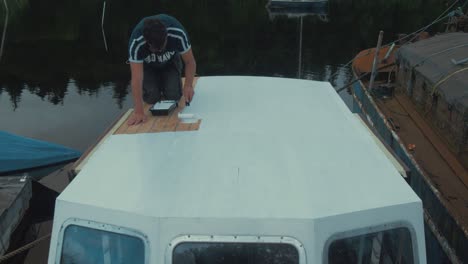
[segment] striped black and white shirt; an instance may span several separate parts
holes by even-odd
[[[181,23],[171,16],[163,14],[161,14],[143,18],[134,29],[131,35],[129,43],[129,62],[144,63],[153,66],[159,67],[163,66],[172,59],[175,54],[182,54],[190,50],[191,46],[187,33]],[[152,53],[149,49],[143,36],[144,19],[153,19],[156,18],[162,22],[167,27],[167,43],[164,51],[157,53]]]

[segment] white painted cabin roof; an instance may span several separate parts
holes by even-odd
[[[190,107],[185,108],[184,113],[194,113],[203,119],[199,131],[120,135],[111,135],[94,153],[78,175],[59,197],[58,200],[153,217],[236,218],[267,218],[310,219],[420,201],[375,143],[364,127],[359,123],[329,83],[292,79],[257,77],[203,77],[198,80],[195,97]]]

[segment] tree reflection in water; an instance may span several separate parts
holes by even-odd
[[[265,7],[266,0],[182,0],[178,1],[158,0],[142,0],[136,5],[124,0],[114,0],[107,3],[104,26],[109,50],[105,50],[101,25],[103,1],[48,0],[44,1],[16,0],[5,0],[9,3],[8,33],[6,38],[3,57],[0,63],[0,93],[7,93],[14,108],[20,105],[22,89],[26,89],[53,104],[61,104],[66,96],[68,83],[73,80],[80,93],[95,95],[105,86],[113,86],[116,104],[121,107],[122,101],[128,94],[129,69],[126,63],[128,38],[133,27],[142,17],[156,13],[168,13],[174,15],[186,26],[192,40],[199,75],[252,75],[297,77],[298,40],[297,21],[286,16],[271,20],[268,11]],[[443,0],[414,1],[384,0],[371,1],[359,0],[329,0],[328,21],[314,17],[303,17],[304,28],[302,44],[302,78],[320,80],[327,80],[333,73],[344,70],[340,67],[351,59],[359,50],[373,46],[379,30],[385,30],[387,39],[393,39],[397,33],[409,32],[430,21],[445,9]],[[344,78],[350,78],[349,70],[345,69],[344,74],[337,75],[331,82],[345,82]],[[0,28],[4,28],[6,12],[0,11]]]

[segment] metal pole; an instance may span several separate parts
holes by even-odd
[[[454,65],[458,65],[466,63],[468,63],[468,56],[467,58],[459,60],[458,61],[454,59],[451,60]]]
[[[396,44],[394,42],[388,50],[384,58],[383,59],[383,60],[387,60],[394,48]]]
[[[103,6],[102,18],[101,25],[102,31],[106,52],[108,51],[108,48],[105,34],[104,29],[104,22],[106,6],[106,1],[104,1]]]
[[[299,62],[298,69],[298,79],[302,78],[301,77],[302,67],[302,47],[303,25],[303,17],[300,17],[300,30],[299,47],[299,55],[298,64]]]
[[[374,58],[373,63],[370,81],[368,89],[371,90],[373,89],[374,82],[376,74],[377,74],[376,69],[379,62],[379,59],[378,59],[382,41],[383,37],[383,31],[380,31],[378,39],[378,41]]]
[[[4,45],[6,34],[8,22],[8,18],[9,12],[6,0],[4,0],[5,10],[6,8],[5,20],[3,32],[2,37],[0,48],[0,62],[2,57]]]

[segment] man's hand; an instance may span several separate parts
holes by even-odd
[[[185,65],[185,81],[183,90],[183,94],[186,102],[190,103],[192,101],[194,94],[194,90],[192,85],[193,83],[194,77],[196,70],[196,62],[193,55],[191,47],[187,52],[183,53],[181,56]]]
[[[127,123],[129,126],[134,125],[135,125],[146,122],[147,118],[147,117],[144,113],[136,112],[134,111],[129,119]]]
[[[146,116],[143,111],[142,92],[143,68],[143,63],[138,63],[130,62],[131,71],[132,79],[131,78],[132,95],[134,102],[134,110],[132,114],[127,123],[129,125],[135,125],[146,122]]]
[[[192,86],[190,85],[184,85],[183,91],[184,97],[186,102],[191,102],[193,98],[194,94],[194,90]]]

